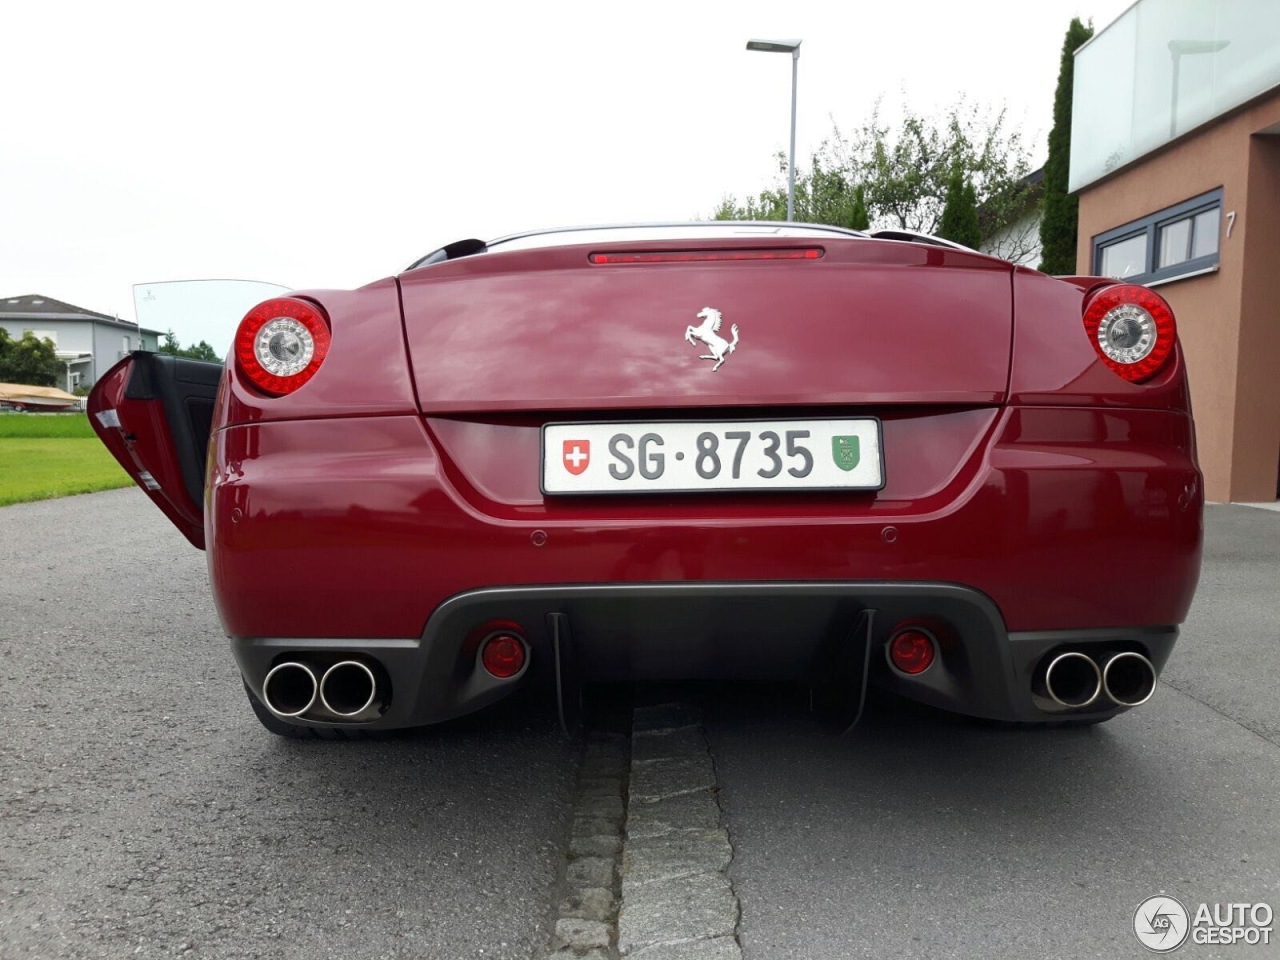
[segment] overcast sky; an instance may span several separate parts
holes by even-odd
[[[802,162],[836,124],[849,128],[865,120],[878,97],[925,112],[967,97],[970,102],[1006,108],[1043,162],[1061,45],[1071,16],[1108,25],[1132,0],[950,0],[803,2],[490,3],[257,2],[8,4],[0,12],[0,297],[34,292],[133,320],[132,283],[231,276],[301,287],[351,287],[394,273],[449,240],[565,224],[706,217],[725,193],[751,194],[774,182],[772,154],[787,147],[791,67],[787,55],[746,52],[747,38],[801,38],[797,153]],[[184,344],[206,338],[221,352],[228,346],[236,318],[175,318],[172,325]]]

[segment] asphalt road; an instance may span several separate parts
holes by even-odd
[[[746,960],[855,957],[1112,958],[1151,956],[1131,933],[1134,910],[1146,897],[1167,892],[1194,910],[1200,902],[1266,902],[1280,911],[1280,514],[1242,507],[1209,507],[1204,574],[1191,616],[1156,695],[1148,705],[1087,730],[1005,730],[954,719],[891,701],[876,702],[854,737],[825,740],[808,719],[768,698],[722,697],[712,703],[708,731],[734,857],[730,874],[741,901],[739,935]],[[1176,957],[1245,960],[1280,957],[1280,945],[1214,947],[1187,942]]]
[[[350,743],[284,741],[263,732],[248,709],[208,594],[203,555],[192,549],[139,492],[133,489],[0,509],[0,957],[530,958],[546,947],[577,756],[560,738],[549,715],[514,707],[403,739]],[[1156,696],[1149,705],[1094,729],[1069,731],[1002,730],[879,699],[852,739],[829,739],[788,698],[741,689],[706,702],[707,730],[734,856],[729,873],[743,905],[739,935],[747,960],[859,957],[1145,957],[1129,926],[1138,901],[1162,891],[1188,902],[1265,901],[1280,910],[1280,513],[1211,507],[1205,569],[1197,605]],[[1280,949],[1186,945],[1178,957],[1280,957]],[[281,602],[305,602],[306,588],[281,571]]]
[[[250,711],[209,596],[203,553],[192,549],[136,488],[0,509],[0,958],[211,957],[215,958],[525,958],[545,946],[551,897],[577,761],[548,716],[509,710],[408,738],[377,742],[286,741],[265,733]],[[281,602],[303,602],[311,585],[294,582],[281,570]]]

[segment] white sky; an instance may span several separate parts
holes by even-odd
[[[747,38],[801,38],[797,154],[802,165],[836,122],[847,129],[865,120],[878,96],[927,112],[965,95],[972,103],[1006,107],[1043,161],[1063,36],[1073,14],[1105,27],[1132,0],[827,0],[484,3],[277,2],[121,3],[6,3],[0,10],[0,297],[34,292],[133,320],[132,283],[189,278],[240,277],[302,287],[351,287],[394,273],[422,254],[451,240],[562,224],[706,217],[725,193],[751,194],[775,182],[772,154],[788,145],[790,58],[744,50]],[[183,344],[205,339],[225,351],[238,318],[175,318],[172,325]]]

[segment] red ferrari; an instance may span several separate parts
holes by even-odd
[[[571,727],[584,683],[603,680],[771,678],[812,684],[817,706],[842,726],[857,720],[868,684],[956,712],[1005,721],[1093,724],[1150,699],[1191,601],[1200,567],[1203,499],[1184,364],[1170,307],[1152,290],[1094,277],[1054,278],[923,235],[790,224],[709,223],[563,230],[449,244],[398,275],[352,291],[304,291],[258,304],[241,320],[226,366],[138,352],[123,360],[95,385],[88,407],[102,441],[193,545],[206,550],[213,593],[255,713],[272,733],[308,737],[426,725],[477,710],[542,677]]]

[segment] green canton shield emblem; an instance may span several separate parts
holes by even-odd
[[[852,471],[858,465],[860,457],[859,436],[833,436],[832,441],[832,453],[835,464],[841,469],[847,472]]]

